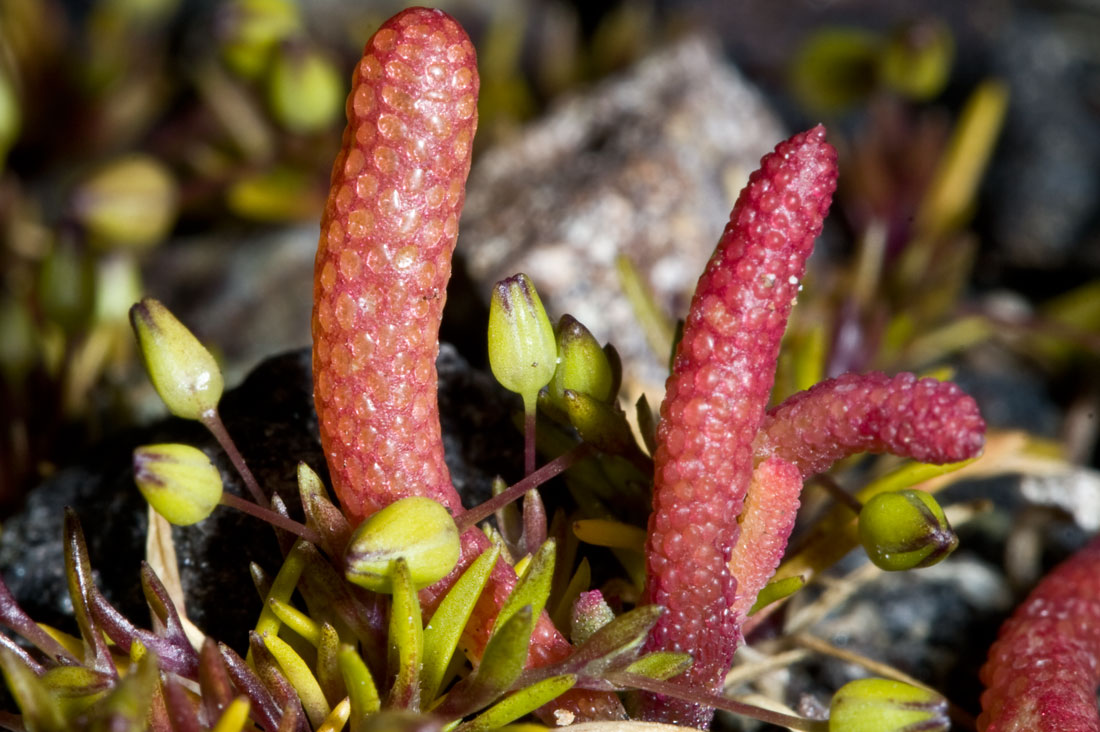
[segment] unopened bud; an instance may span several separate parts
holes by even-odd
[[[569,420],[583,440],[610,454],[627,455],[638,449],[632,432],[623,412],[616,407],[598,400],[586,394],[566,389],[564,393],[564,404]]]
[[[170,173],[161,162],[149,156],[135,155],[111,163],[81,185],[74,195],[74,216],[84,224],[93,242],[102,247],[116,246],[140,248],[155,244],[166,236],[174,223],[177,213],[177,186]]]
[[[828,729],[832,732],[946,732],[950,727],[946,700],[934,692],[896,681],[877,678],[870,678],[849,682],[837,691],[831,702]]]
[[[220,369],[212,355],[195,337],[163,304],[152,298],[145,298],[130,309],[130,318],[148,373],[156,391],[172,413],[183,418],[199,420],[214,413],[223,391],[223,381]]]
[[[490,304],[488,331],[488,350],[491,369],[495,377],[507,389],[522,395],[526,406],[533,405],[538,391],[553,378],[557,363],[557,347],[553,329],[535,288],[526,275],[521,273],[495,284]]]
[[[274,57],[268,78],[268,100],[275,119],[290,132],[307,133],[323,130],[337,120],[343,109],[344,96],[342,79],[329,59],[314,48],[291,45],[281,47]]]
[[[559,409],[565,411],[564,390],[569,390],[586,394],[602,402],[608,402],[613,398],[614,376],[607,354],[587,328],[569,314],[561,316],[557,331],[558,364],[549,386],[550,398]]]
[[[572,612],[570,632],[573,643],[578,645],[584,642],[601,628],[615,619],[614,613],[599,590],[581,592],[574,604]]]
[[[347,578],[352,582],[374,592],[387,593],[392,592],[392,580],[396,559],[403,558],[407,564],[413,584],[418,589],[431,585],[448,574],[458,562],[461,546],[457,527],[447,508],[427,497],[411,496],[394,502],[367,518],[353,533],[346,552]]]
[[[877,494],[865,504],[859,515],[859,528],[860,540],[872,562],[883,570],[895,571],[930,566],[942,560],[956,548],[958,539],[947,520],[942,509],[929,492],[908,489]]]
[[[220,502],[223,490],[221,475],[204,452],[186,444],[159,444],[138,447],[133,454],[133,468],[135,482],[149,504],[170,523],[183,526],[196,523],[206,518]]]

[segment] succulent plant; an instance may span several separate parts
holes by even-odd
[[[638,444],[616,399],[621,374],[614,353],[568,316],[554,327],[524,274],[498,284],[490,303],[490,364],[503,385],[523,395],[528,441],[525,477],[481,506],[465,509],[444,465],[436,392],[438,331],[477,121],[478,76],[472,44],[457,23],[442,12],[412,7],[386,22],[367,43],[347,101],[348,126],[332,174],[316,261],[313,322],[315,401],[337,506],[309,466],[298,468],[304,524],[265,497],[216,415],[222,380],[211,354],[160,303],[143,299],[130,314],[152,381],[173,414],[201,421],[221,442],[252,494],[252,502],[219,494],[205,461],[177,446],[149,446],[135,456],[137,482],[157,510],[175,522],[199,520],[221,500],[297,534],[277,575],[259,580],[266,601],[245,658],[211,639],[192,647],[168,594],[148,565],[141,574],[154,628],[141,630],[110,606],[94,586],[81,530],[71,513],[66,519],[67,573],[80,639],[46,631],[28,619],[0,583],[0,621],[38,649],[32,653],[3,637],[0,666],[24,717],[0,722],[45,730],[74,728],[264,730],[456,729],[465,732],[498,728],[531,713],[555,723],[626,716],[616,691],[639,691],[641,719],[704,727],[719,707],[799,729],[941,729],[945,703],[938,695],[894,682],[855,683],[836,693],[831,723],[754,709],[721,696],[720,682],[786,548],[805,479],[858,452],[884,452],[938,464],[967,460],[982,450],[984,424],[973,401],[952,384],[906,374],[847,374],[823,381],[768,408],[783,331],[836,184],[836,156],[820,125],[779,144],[748,181],[697,289],[675,352],[660,421]],[[626,573],[645,588],[638,603],[617,615],[601,592],[588,592],[589,565],[573,570],[562,519],[549,522],[537,488],[567,467],[590,492],[574,491],[596,538],[617,549],[640,545],[642,529],[609,519],[606,505],[652,478],[652,511],[644,540],[645,563],[622,559]],[[868,498],[858,527],[872,556],[916,552],[906,564],[921,565],[941,556],[946,520],[934,501],[912,491]],[[503,518],[524,495],[523,517],[491,529],[476,525],[494,511]],[[540,402],[545,416],[537,438],[555,457],[536,471],[534,427]],[[277,37],[263,38],[253,53],[270,54]],[[845,546],[849,524],[831,523]]]

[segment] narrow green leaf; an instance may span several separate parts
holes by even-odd
[[[530,639],[537,617],[529,605],[521,608],[496,629],[488,642],[480,664],[471,675],[454,687],[433,712],[446,719],[463,717],[482,708],[510,689],[519,677],[525,667]]]
[[[417,591],[405,559],[399,557],[394,562],[394,570],[392,578],[392,602],[389,628],[390,650],[390,667],[397,672],[388,699],[388,707],[418,711],[420,706],[419,682],[420,666],[423,655],[423,629]]]
[[[554,539],[549,539],[539,549],[532,558],[526,569],[502,607],[494,624],[493,633],[521,608],[527,606],[531,606],[533,616],[537,618],[544,608],[548,598],[553,576],[556,547]]]
[[[748,612],[748,616],[751,616],[763,608],[798,591],[806,584],[801,574],[767,583],[760,591],[754,603]]]
[[[331,705],[335,705],[346,696],[346,690],[340,672],[337,658],[340,641],[338,633],[331,624],[325,623],[320,627],[319,640],[317,647],[317,677],[321,687],[327,699]]]
[[[496,704],[477,717],[456,728],[461,732],[486,732],[511,722],[554,700],[570,689],[576,682],[576,675],[566,674],[545,679],[514,693]]]
[[[274,599],[288,603],[296,587],[306,563],[304,550],[307,543],[302,540],[298,540],[287,555],[282,566],[274,579],[255,627],[255,632],[261,636],[276,634],[281,626],[281,622],[267,603]],[[251,660],[251,652],[248,659]]]
[[[64,732],[69,726],[63,715],[57,698],[40,678],[29,668],[23,664],[15,654],[5,648],[0,648],[0,666],[7,688],[16,701],[22,713],[27,727],[38,732]]]
[[[291,605],[276,598],[272,597],[267,604],[274,614],[278,621],[295,632],[313,646],[317,646],[321,638],[321,626],[306,614]]]
[[[245,697],[237,697],[229,704],[218,720],[211,732],[242,732],[247,721],[250,709],[250,705],[249,700]]]
[[[494,546],[481,554],[466,570],[441,601],[423,633],[423,661],[421,671],[421,696],[425,704],[430,703],[437,694],[462,633],[500,555],[500,547]]]
[[[351,732],[364,732],[366,720],[380,709],[380,697],[370,672],[362,658],[352,646],[342,643],[337,654],[339,668],[345,684],[351,706]]]
[[[321,689],[317,679],[307,664],[290,645],[271,632],[262,636],[263,644],[272,655],[285,676],[297,693],[308,718],[314,727],[319,726],[329,714],[331,709]]]
[[[655,651],[639,658],[624,669],[626,673],[635,674],[662,681],[679,675],[687,670],[692,664],[691,654],[666,651]]]
[[[598,675],[608,670],[623,666],[630,662],[663,612],[663,608],[658,605],[644,605],[619,616],[596,631],[567,659],[565,668],[590,675]]]

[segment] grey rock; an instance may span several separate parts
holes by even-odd
[[[619,253],[628,256],[655,292],[661,306],[674,318],[684,315],[695,283],[727,222],[733,199],[763,155],[785,136],[780,124],[759,93],[706,41],[694,37],[650,56],[626,72],[566,101],[506,143],[500,144],[475,161],[463,216],[460,246],[472,276],[487,294],[493,282],[521,271],[530,275],[553,314],[571,313],[602,341],[612,341],[624,359],[624,374],[660,391],[667,373],[667,354],[652,354],[620,287],[614,260]]]

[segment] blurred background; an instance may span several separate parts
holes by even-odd
[[[466,0],[440,3],[466,26],[478,47],[482,84],[477,149],[459,250],[464,253],[446,333],[472,361],[484,361],[482,306],[495,275],[526,267],[556,312],[581,309],[570,297],[613,297],[634,328],[584,320],[601,339],[621,338],[633,395],[646,392],[656,406],[671,330],[752,162],[790,132],[824,121],[841,154],[841,189],[788,337],[777,397],[846,369],[904,368],[955,376],[977,396],[994,427],[1027,429],[1070,464],[1095,466],[1100,324],[1100,4],[1092,0],[877,2],[869,0],[604,2]],[[105,434],[161,415],[134,352],[126,311],[143,294],[160,298],[220,356],[231,385],[267,354],[308,345],[313,253],[332,160],[339,145],[347,82],[367,36],[402,3],[341,0],[2,0],[0,18],[0,516],[17,508],[29,487],[88,452]],[[555,245],[611,242],[592,264],[593,280],[581,289]]]

